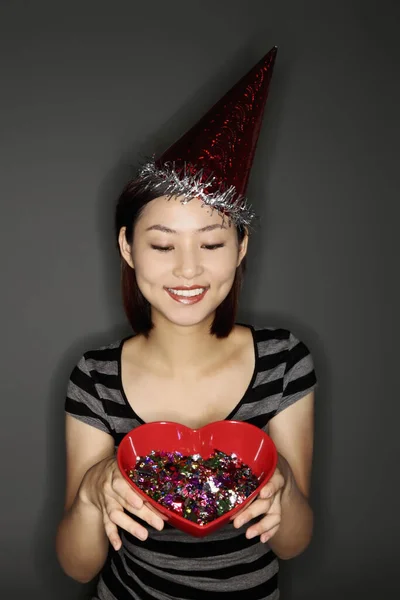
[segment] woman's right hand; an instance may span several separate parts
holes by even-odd
[[[162,530],[166,518],[145,502],[131,487],[121,474],[115,457],[110,457],[101,461],[89,469],[83,479],[79,492],[79,497],[83,502],[92,504],[102,513],[105,532],[114,549],[118,551],[122,544],[117,528],[120,527],[144,542],[148,535],[147,529],[141,525],[124,512],[124,508],[158,530]]]

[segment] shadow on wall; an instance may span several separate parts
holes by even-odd
[[[398,583],[394,584],[394,570],[383,573],[381,571],[369,573],[364,571],[361,578],[358,566],[355,572],[344,576],[340,574],[331,573],[328,578],[329,584],[329,591],[327,592],[328,585],[325,583],[324,589],[317,589],[311,590],[312,586],[309,586],[310,591],[304,594],[300,594],[294,597],[294,600],[354,600],[360,598],[364,600],[395,600],[399,595]],[[281,600],[287,600],[284,596]],[[321,579],[319,581],[321,586]]]

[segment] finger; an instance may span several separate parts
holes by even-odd
[[[144,502],[142,498],[122,476],[119,472],[114,474],[112,482],[112,488],[115,493],[118,497],[123,498],[127,506],[125,506],[129,511],[131,506],[136,509],[140,509],[143,505]]]
[[[162,513],[160,512],[153,506],[149,503],[148,502],[144,502],[147,507],[164,521],[168,521],[168,517]]]
[[[160,531],[164,528],[164,521],[149,505],[145,504],[139,509],[131,509],[132,514],[138,517],[156,529]]]
[[[278,469],[276,470],[271,478],[267,483],[260,491],[259,498],[266,499],[271,497],[284,487],[285,481],[282,475]]]
[[[260,537],[260,539],[261,543],[265,543],[273,537],[277,532],[279,528],[279,525],[266,532],[268,533],[263,533]]]
[[[106,534],[111,544],[117,552],[121,548],[122,544],[120,536],[119,537],[117,526],[110,520],[108,514],[104,509],[103,514],[103,521]]]
[[[240,509],[235,515],[230,518],[231,521],[235,519],[241,515],[244,511],[248,509],[248,508],[253,502],[257,500],[257,496],[255,496],[250,502],[250,503]]]
[[[114,488],[113,488],[111,498],[118,503],[118,505],[124,508],[132,514],[140,518],[156,529],[162,531],[164,524],[164,520],[154,511],[149,509],[148,503],[142,502],[139,508],[134,507],[133,505],[127,502],[125,497],[118,495]]]
[[[128,516],[121,508],[116,506],[108,512],[108,517],[111,522],[118,527],[123,529],[135,537],[143,541],[147,539],[148,535],[146,528],[141,525]]]
[[[248,528],[246,532],[246,536],[249,540],[257,535],[269,534],[272,530],[280,525],[282,509],[281,508],[281,492],[278,492],[274,497],[272,504],[267,514],[257,523]]]
[[[128,511],[133,515],[138,517],[143,520],[156,529],[160,531],[163,529],[164,524],[164,520],[154,512],[150,510],[147,504],[143,503],[140,508],[136,508],[129,504],[127,502],[124,497],[118,496],[114,489],[111,498],[111,507],[114,508],[114,503],[115,501],[120,508],[124,508]],[[108,513],[109,511],[109,505],[108,508]]]
[[[269,511],[273,501],[273,498],[265,500],[258,499],[245,509],[242,514],[241,514],[235,518],[233,523],[236,528],[239,528],[251,520],[261,515],[265,515]]]
[[[272,530],[279,527],[281,520],[281,515],[276,513],[270,513],[262,519],[257,523],[248,528],[246,532],[246,538],[251,539],[257,536],[260,536],[264,534],[268,534]]]

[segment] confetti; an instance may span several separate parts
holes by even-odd
[[[259,480],[249,467],[240,460],[236,454],[227,454],[219,450],[214,450],[209,458],[204,459],[198,454],[188,456],[178,452],[161,452],[153,450],[149,455],[137,457],[136,466],[128,471],[128,475],[137,486],[155,501],[170,510],[191,521],[203,526],[230,511],[245,500],[258,486]]]

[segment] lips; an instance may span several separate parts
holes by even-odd
[[[204,297],[208,291],[209,287],[204,287],[195,285],[193,286],[182,286],[171,288],[164,288],[171,298],[176,301],[182,304],[193,304],[201,301]]]

